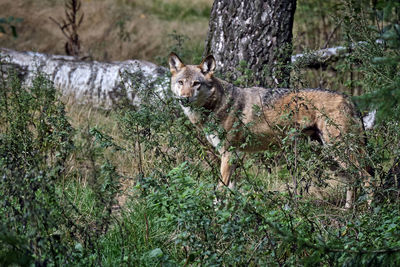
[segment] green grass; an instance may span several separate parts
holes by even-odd
[[[160,0],[156,0],[151,2],[149,9],[152,14],[154,14],[162,19],[167,20],[180,20],[184,21],[191,20],[195,20],[201,18],[208,19],[210,15],[211,11],[211,7],[206,4],[200,5],[202,4],[193,5],[193,3],[188,4],[188,3],[176,1],[170,2]]]

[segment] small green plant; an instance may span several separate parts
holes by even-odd
[[[22,18],[16,18],[12,16],[5,18],[4,17],[0,17],[0,33],[6,34],[8,31],[5,29],[9,28],[13,37],[15,38],[19,37],[18,36],[16,25],[17,24],[21,23],[23,20]]]
[[[1,91],[0,98],[0,178],[0,216],[0,264],[5,265],[19,264],[24,265],[59,265],[83,263],[100,263],[101,258],[95,253],[99,240],[113,223],[112,210],[116,203],[116,195],[119,191],[119,177],[114,166],[101,155],[107,145],[103,139],[94,142],[95,130],[86,133],[82,140],[87,140],[83,148],[75,139],[76,131],[68,121],[64,105],[59,99],[58,93],[52,83],[43,75],[38,73],[31,86],[25,87],[14,72],[1,73],[0,82]],[[79,162],[76,158],[83,156],[89,173],[88,186],[77,195],[78,187],[70,180],[82,178],[83,170],[70,171],[72,158]],[[87,211],[76,199],[87,195],[85,204],[90,207]],[[70,191],[74,187],[76,191]]]
[[[25,255],[35,262],[44,262],[51,258],[55,262],[59,262],[58,253],[70,253],[67,247],[67,243],[56,241],[65,237],[59,232],[59,226],[65,224],[65,218],[59,214],[63,209],[57,198],[55,183],[65,175],[66,161],[74,147],[71,138],[73,130],[66,118],[63,105],[57,100],[56,91],[50,82],[40,75],[33,81],[33,85],[27,91],[13,73],[10,78],[5,80],[3,76],[0,100],[1,104],[0,116],[1,126],[0,142],[1,166],[1,204],[0,211],[2,219],[2,226],[7,228],[17,239],[25,241]],[[6,239],[2,239],[6,246],[13,246]]]
[[[121,42],[130,42],[131,40],[131,36],[130,32],[126,30],[126,22],[128,18],[127,16],[123,16],[117,21],[116,25],[118,28],[118,38],[119,38]]]

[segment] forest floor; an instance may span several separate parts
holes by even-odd
[[[187,45],[204,47],[207,32],[209,15],[213,0],[201,0],[193,2],[188,0],[151,1],[141,0],[130,1],[126,0],[83,0],[79,15],[84,13],[84,18],[78,31],[82,46],[82,55],[89,56],[95,60],[104,61],[113,61],[131,59],[144,59],[157,63],[160,56],[169,54],[170,50],[176,42],[177,36],[185,36]],[[11,34],[0,34],[0,47],[5,47],[17,50],[22,50],[42,52],[52,54],[65,54],[64,48],[66,40],[60,29],[50,18],[60,21],[65,18],[64,0],[5,0],[0,2],[0,18],[7,18],[11,16],[23,19],[23,21],[15,23],[18,37],[14,38]]]

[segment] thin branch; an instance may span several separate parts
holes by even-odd
[[[53,21],[61,30],[65,37],[69,38],[70,37],[66,34],[64,29],[66,29],[64,28],[68,26],[64,25],[66,24],[62,25],[53,18],[51,17],[48,18]]]
[[[291,61],[292,64],[298,64],[300,68],[317,68],[325,67],[336,61],[349,55],[356,48],[363,48],[361,47],[368,43],[365,41],[359,41],[361,42],[353,43],[348,46],[340,46],[328,48],[312,51],[305,53],[301,53],[293,55],[292,54]],[[379,45],[384,44],[384,41],[380,39],[379,39],[374,42]]]
[[[335,27],[328,37],[326,42],[323,47],[323,49],[326,49],[329,43],[333,36],[340,27],[343,21],[343,17]]]
[[[65,48],[67,55],[78,56],[80,53],[80,43],[79,36],[77,31],[82,22],[84,17],[83,12],[80,18],[78,13],[81,7],[81,2],[78,0],[67,0],[65,4],[65,15],[66,19],[63,19],[59,22],[53,18],[49,17],[60,29],[64,35],[67,39],[65,46]],[[77,20],[78,16],[80,19]]]

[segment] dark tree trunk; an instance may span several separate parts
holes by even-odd
[[[290,61],[293,23],[296,6],[296,0],[215,0],[212,9],[210,18],[208,35],[206,43],[205,54],[213,54],[218,63],[218,69],[224,78],[232,81],[238,78],[242,73],[236,69],[240,66],[251,69],[253,78],[249,81],[252,84],[266,87],[287,86],[289,78],[289,71],[285,67]]]

